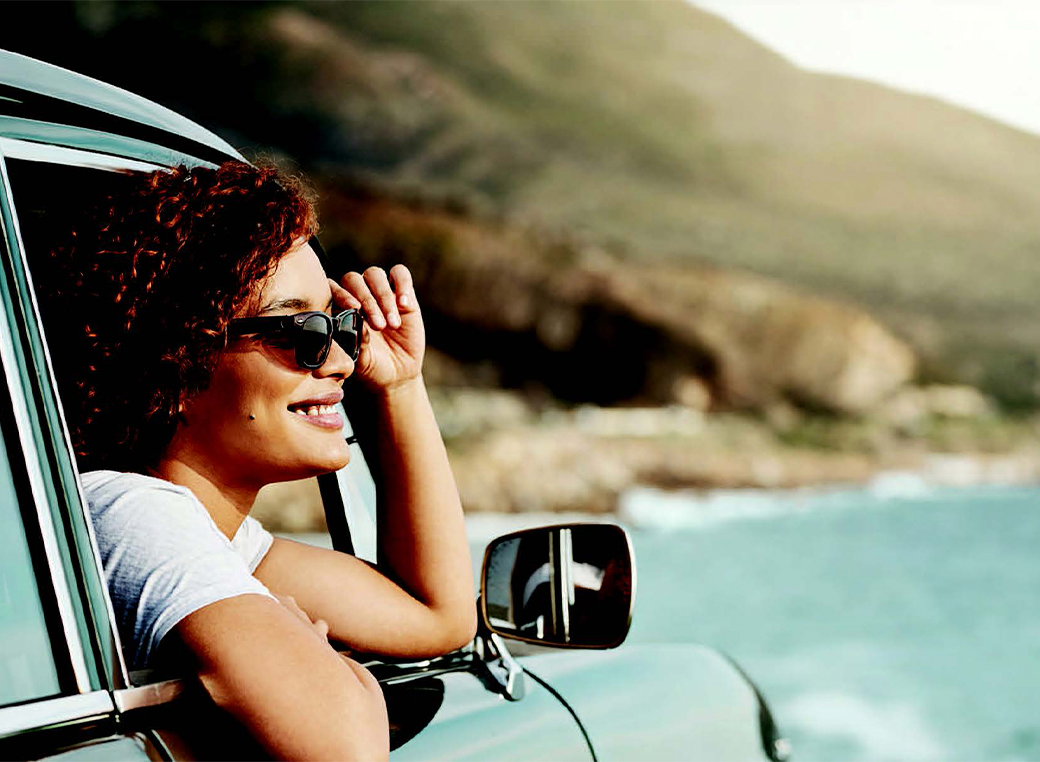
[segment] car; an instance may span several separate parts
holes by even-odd
[[[0,51],[0,361],[4,370],[0,400],[0,537],[0,758],[81,760],[257,757],[262,753],[212,704],[194,677],[128,671],[63,415],[34,284],[48,278],[48,238],[94,195],[118,188],[131,174],[179,164],[196,165],[243,158],[232,146],[211,132],[166,108],[102,82],[14,53]],[[635,594],[635,560],[626,530],[613,524],[591,522],[529,529],[500,537],[488,544],[482,569],[479,630],[472,644],[442,657],[409,662],[359,656],[382,685],[390,716],[392,759],[479,759],[783,759],[789,751],[760,692],[737,665],[719,652],[697,645],[624,646]],[[376,516],[383,479],[363,409],[347,409],[351,464],[318,480],[332,547],[378,563]]]

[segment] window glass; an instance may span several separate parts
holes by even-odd
[[[51,649],[47,625],[30,555],[29,544],[19,507],[20,503],[15,487],[9,460],[4,447],[0,446],[0,542],[4,543],[0,556],[0,705],[57,694],[61,688]]]

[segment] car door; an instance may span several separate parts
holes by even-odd
[[[62,504],[66,522],[81,534],[79,546],[59,549],[68,575],[81,577],[80,588],[69,596],[82,604],[84,628],[90,630],[95,671],[110,675],[105,687],[111,692],[104,711],[125,715],[122,726],[146,731],[156,727],[166,728],[162,736],[174,755],[199,753],[178,734],[178,717],[184,717],[184,702],[204,699],[179,680],[154,684],[148,674],[127,675],[118,646],[118,639],[93,546],[75,465],[66,436],[33,291],[33,278],[46,278],[47,235],[92,192],[117,187],[126,172],[148,171],[160,165],[151,160],[168,158],[170,153],[133,140],[123,144],[115,137],[66,127],[50,136],[66,145],[26,141],[24,125],[16,137],[4,137],[0,123],[0,147],[4,147],[4,189],[10,259],[20,278],[11,299],[19,307],[29,349],[26,362],[48,425],[38,435],[47,445],[50,461],[41,490],[51,490],[43,502]],[[366,662],[384,687],[393,730],[391,739],[395,758],[450,759],[520,758],[589,759],[589,746],[579,725],[555,695],[536,682],[527,680],[523,701],[507,701],[489,666],[503,659],[500,652],[471,647],[445,657],[410,663],[386,663],[374,658]],[[376,527],[379,469],[359,427],[360,443],[350,429],[352,461],[346,468],[319,481],[331,535],[329,544],[378,563]],[[165,714],[156,710],[179,701],[181,708]],[[193,157],[179,154],[178,160],[198,164]],[[348,420],[365,417],[353,410]]]

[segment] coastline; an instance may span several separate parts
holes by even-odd
[[[503,515],[607,517],[622,517],[625,494],[644,489],[707,497],[719,492],[740,491],[747,495],[808,489],[868,488],[884,496],[921,488],[1040,484],[1040,441],[1035,420],[948,418],[931,420],[913,432],[878,419],[814,419],[701,412],[680,406],[648,408],[549,407],[537,411],[512,392],[471,392],[432,395],[466,513],[469,517]],[[315,480],[265,487],[252,514],[273,531],[293,532],[324,531],[324,517]]]
[[[676,439],[593,438],[568,429],[497,432],[470,443],[451,458],[467,513],[563,513],[578,510],[594,514],[617,514],[623,494],[632,489],[647,487],[658,490],[708,493],[722,490],[777,491],[819,487],[871,487],[878,490],[896,490],[908,483],[939,487],[1040,484],[1040,447],[1026,444],[1007,452],[960,451],[948,452],[929,450],[916,443],[878,453],[823,450],[756,443],[741,447],[732,442],[695,442]]]
[[[937,486],[1040,483],[1040,439],[1037,419],[1016,419],[999,415],[986,405],[965,406],[963,412],[918,410],[915,415],[893,415],[890,408],[859,417],[813,416],[789,407],[776,407],[760,415],[703,411],[680,405],[648,407],[534,407],[518,394],[500,391],[440,390],[435,402],[466,513],[557,513],[578,510],[594,514],[616,514],[622,494],[635,487],[648,487],[666,490],[781,490],[820,486],[861,486],[910,478]]]

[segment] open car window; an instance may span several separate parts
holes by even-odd
[[[37,294],[48,276],[49,254],[58,238],[66,232],[82,211],[124,186],[133,173],[150,167],[132,160],[75,150],[50,148],[38,157],[7,158],[6,166],[26,260]],[[351,463],[338,473],[326,475],[304,490],[310,500],[318,500],[317,511],[326,513],[333,546],[374,562],[376,554],[375,487],[361,447],[356,442],[351,444]],[[45,331],[61,324],[53,315],[42,314]],[[75,470],[74,460],[66,436],[65,445],[69,469]],[[271,527],[277,531],[288,527],[284,525]],[[348,418],[347,436],[352,436]],[[49,306],[41,304],[39,309],[46,310]]]
[[[98,629],[91,625],[88,602],[81,592],[90,584],[75,570],[76,529],[64,522],[63,491],[50,477],[54,472],[50,439],[52,422],[36,360],[34,325],[26,321],[18,229],[10,200],[10,188],[3,153],[0,149],[0,539],[0,643],[0,707],[23,704],[47,698],[94,692],[104,684],[99,662]],[[3,726],[18,708],[5,709]],[[31,718],[43,716],[40,712],[32,709]]]

